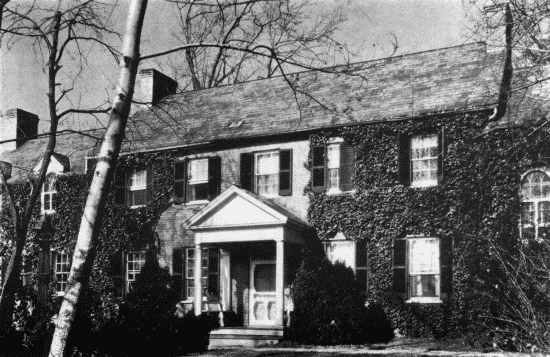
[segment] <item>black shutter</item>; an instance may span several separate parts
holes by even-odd
[[[185,184],[186,160],[178,160],[174,162],[173,179],[174,177],[173,190],[174,203],[178,204],[185,202]]]
[[[443,183],[445,178],[444,173],[444,162],[446,146],[445,143],[445,128],[441,128],[441,129],[438,134],[438,183],[441,184]]]
[[[93,172],[97,163],[97,158],[86,158],[86,174],[89,174]]]
[[[395,293],[404,299],[406,299],[408,294],[407,291],[407,240],[403,238],[394,238],[393,255],[393,292]]]
[[[114,286],[114,296],[117,298],[124,298],[125,288],[125,255],[124,251],[119,250],[112,256],[111,263],[111,268]]]
[[[325,144],[320,146],[314,146],[312,149],[312,188],[313,192],[321,192],[325,190],[326,184],[326,148]]]
[[[173,248],[172,263],[172,274],[173,288],[177,295],[179,300],[185,299],[184,292],[184,248]]]
[[[254,153],[242,153],[240,160],[240,182],[241,188],[245,189],[249,191],[253,192],[254,188],[254,184],[253,180],[254,176]]]
[[[153,165],[149,165],[146,169],[146,203],[147,205],[151,205],[153,201],[154,185],[154,167]]]
[[[339,172],[340,176],[340,191],[350,191],[354,189],[353,179],[355,168],[355,155],[353,146],[350,145],[343,141],[340,145],[340,168]]]
[[[291,149],[286,150],[280,150],[279,157],[280,160],[279,165],[279,196],[292,196],[292,164],[293,154]]]
[[[126,179],[126,175],[125,171],[118,167],[115,172],[114,185],[114,204],[117,205],[122,206],[127,204],[127,194]]]
[[[410,136],[403,134],[399,134],[398,141],[399,148],[398,157],[399,182],[400,183],[405,186],[411,185],[410,184]]]
[[[448,237],[440,239],[440,280],[440,295],[441,299],[445,299],[450,297],[452,293],[452,241],[451,237]]]
[[[221,158],[217,156],[215,157],[210,157],[208,160],[208,176],[209,174],[208,183],[208,199],[212,200],[220,194],[221,188]]]

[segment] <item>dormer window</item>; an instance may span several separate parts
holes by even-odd
[[[57,192],[55,185],[56,177],[55,173],[49,173],[46,177],[43,186],[41,196],[41,212],[47,214],[55,213],[56,208]]]

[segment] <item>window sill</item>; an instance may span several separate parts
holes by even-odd
[[[201,205],[210,203],[210,201],[208,200],[194,200],[196,201],[191,201],[184,204],[186,205]]]
[[[414,183],[413,181],[410,185],[410,187],[419,188],[425,188],[434,187],[438,185],[437,181],[433,182],[420,182]]]
[[[330,190],[326,191],[326,194],[329,195],[336,195],[349,194],[353,194],[357,191],[355,189],[348,191],[334,190]]]
[[[415,298],[411,298],[405,302],[408,303],[417,303],[434,304],[438,304],[442,303],[442,300],[438,297],[416,297]]]
[[[130,209],[136,209],[144,207],[146,207],[146,205],[137,205],[135,206],[129,206]]]

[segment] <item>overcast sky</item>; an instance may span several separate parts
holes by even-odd
[[[334,5],[334,1],[347,1],[349,21],[345,23],[338,35],[341,41],[346,43],[359,54],[358,60],[366,60],[388,56],[392,51],[391,39],[395,34],[399,47],[397,55],[457,45],[467,42],[466,19],[461,0],[318,0],[320,8],[329,8]],[[0,109],[3,113],[8,109],[18,107],[38,114],[41,118],[41,130],[47,129],[46,82],[46,77],[42,70],[42,64],[37,63],[36,57],[28,46],[15,46],[6,54],[0,64]],[[143,31],[142,55],[171,47],[170,35],[174,28],[170,24],[175,23],[173,5],[162,0],[150,1]],[[99,103],[112,96],[112,86],[116,79],[116,63],[112,57],[104,53],[95,53],[91,51],[87,57],[94,71],[85,78],[86,89],[78,96],[73,97],[73,101],[84,103]],[[127,10],[127,0],[119,0],[120,6],[112,13],[111,17],[121,25],[118,29],[121,33]],[[66,120],[61,127],[78,127],[78,123]],[[141,68],[156,66],[155,63],[142,63]]]

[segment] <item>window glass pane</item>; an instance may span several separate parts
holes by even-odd
[[[130,191],[131,205],[132,206],[139,206],[146,205],[147,199],[147,194],[145,189],[141,190],[133,191]]]
[[[130,291],[132,284],[138,277],[142,268],[145,263],[145,257],[146,255],[144,251],[140,251],[138,252],[131,252],[127,253],[126,272],[127,291]]]
[[[347,240],[345,241],[331,241],[327,242],[327,256],[329,260],[333,263],[340,262],[346,266],[355,269],[355,242]]]
[[[139,170],[133,172],[130,178],[130,188],[131,190],[136,189],[140,189],[146,187],[146,170]]]
[[[198,160],[191,160],[189,163],[189,169],[188,173],[189,177],[189,184],[208,182],[208,159],[200,159]]]
[[[328,169],[328,180],[327,185],[329,190],[333,189],[331,190],[339,189],[339,168],[335,168],[331,169]]]
[[[438,146],[436,133],[429,135],[419,135],[411,137],[411,145],[410,149],[411,161],[411,178],[412,182],[425,182],[432,183],[437,182],[437,154]]]
[[[340,167],[340,149],[339,151],[340,145],[338,144],[334,145],[329,145],[327,148],[327,168],[331,169]]]
[[[533,171],[524,177],[522,184],[522,193],[523,199],[550,198],[550,178],[546,174],[541,171]]]
[[[550,223],[550,201],[542,201],[544,202],[539,202],[539,207],[538,218],[539,224],[545,224]]]
[[[202,183],[198,184],[189,184],[189,199],[190,201],[203,200],[207,200],[208,198],[208,183]]]
[[[437,289],[439,277],[438,275],[417,275],[411,277],[411,283],[410,281],[411,291],[411,297],[438,297]]]
[[[275,264],[257,264],[254,268],[254,289],[258,292],[270,292],[275,291]]]
[[[434,238],[430,238],[426,239],[410,239],[410,274],[426,274],[430,273],[439,274],[439,240]]]
[[[279,170],[279,154],[278,150],[273,152],[261,153],[256,154],[256,174],[259,175],[278,174]]]
[[[523,202],[522,205],[522,223],[524,224],[528,224],[533,225],[535,221],[535,206],[533,202]]]

